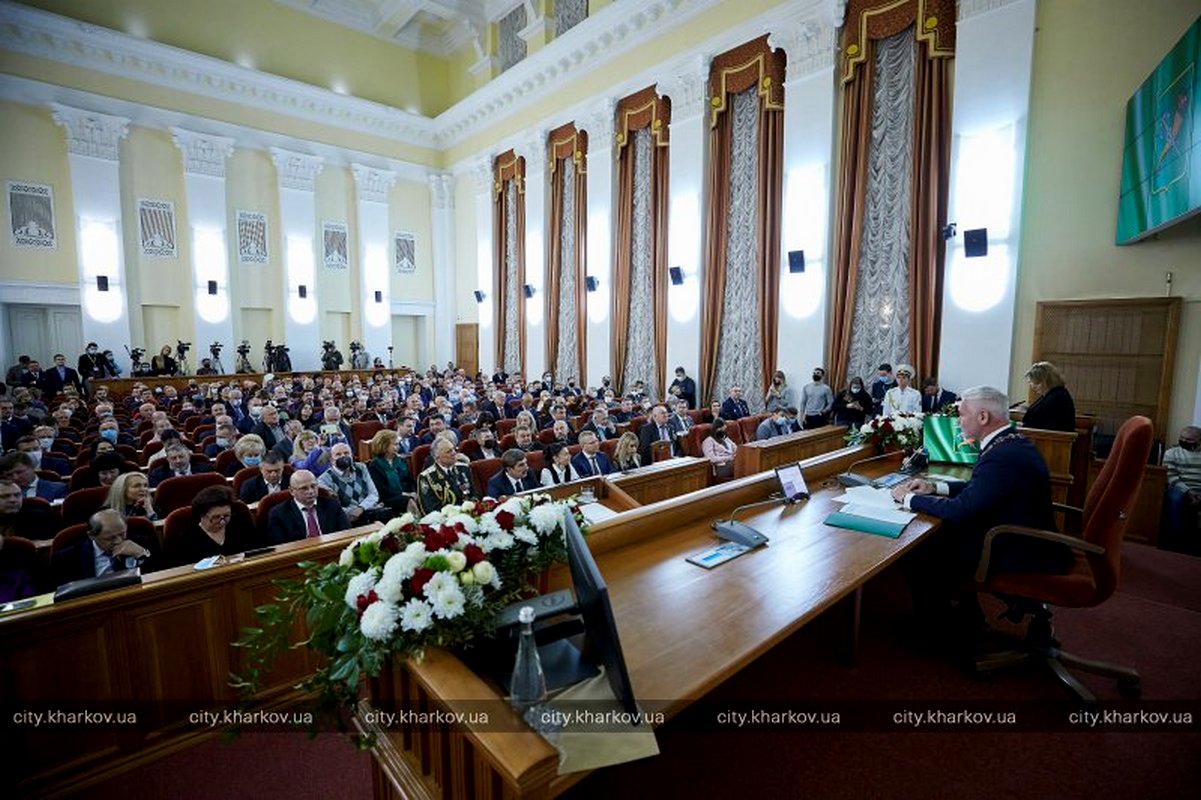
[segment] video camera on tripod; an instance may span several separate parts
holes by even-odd
[[[238,356],[235,366],[235,371],[239,373],[251,373],[253,369],[248,357],[251,350],[248,340],[243,339],[235,350]]]
[[[339,370],[344,360],[343,356],[336,346],[334,341],[331,340],[322,342],[322,354],[321,359],[324,370],[331,371]]]
[[[131,362],[131,375],[134,377],[146,377],[152,374],[149,363],[142,361],[146,349],[136,347],[132,348],[128,345],[124,345]]]
[[[263,372],[291,372],[291,363],[288,355],[289,349],[285,344],[274,345],[271,339],[267,339],[264,346]]]

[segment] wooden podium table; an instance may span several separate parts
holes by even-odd
[[[606,479],[638,502],[644,505],[704,489],[708,483],[709,461],[703,458],[689,457],[679,457],[657,462],[625,473],[611,473]]]
[[[804,460],[845,447],[846,426],[830,426],[775,437],[765,440],[739,444],[735,454],[735,476],[742,477],[773,469],[778,466]]]
[[[841,489],[824,483],[870,450],[860,446],[810,459],[801,465],[814,497],[805,504],[765,506],[740,517],[769,536],[770,544],[708,571],[684,561],[685,557],[716,543],[709,524],[743,504],[765,499],[778,485],[773,474],[760,474],[636,509],[594,526],[588,542],[606,581],[634,692],[643,710],[672,717],[842,599],[853,597],[856,625],[860,588],[928,534],[937,522],[921,515],[896,539],[829,527],[823,523]],[[583,778],[586,772],[557,777],[558,752],[533,731],[505,732],[465,725],[383,728],[368,722],[370,711],[455,710],[455,705],[486,700],[503,705],[503,692],[445,651],[430,651],[422,662],[402,661],[373,682],[358,719],[359,728],[376,734],[374,786],[376,798],[553,797]],[[551,589],[567,585],[570,577],[563,568],[551,573]]]

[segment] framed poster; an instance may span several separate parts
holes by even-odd
[[[415,234],[397,231],[394,238],[394,259],[395,269],[402,274],[414,273],[416,269],[415,256]]]
[[[323,259],[325,267],[331,269],[345,269],[349,268],[348,247],[348,232],[346,223],[328,222],[323,222]]]
[[[11,238],[13,246],[40,249],[55,249],[57,245],[53,208],[52,187],[45,185],[11,181],[7,183]]]
[[[267,220],[265,213],[238,209],[236,216],[239,262],[246,264],[265,264],[268,260]]]
[[[174,205],[172,202],[147,199],[138,199],[139,230],[142,254],[147,256],[173,258],[177,257]]]

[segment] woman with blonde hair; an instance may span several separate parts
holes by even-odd
[[[227,468],[227,477],[231,477],[238,471],[247,467],[257,467],[260,463],[267,450],[264,440],[256,434],[246,434],[238,439],[233,448],[236,461]]]
[[[293,452],[290,462],[295,470],[303,469],[312,472],[315,476],[319,476],[329,468],[330,461],[328,449],[321,446],[318,434],[310,430],[304,430],[297,434],[293,447]]]
[[[1024,427],[1070,432],[1075,431],[1075,419],[1076,413],[1073,399],[1066,387],[1064,379],[1058,368],[1050,362],[1043,361],[1032,364],[1025,374],[1032,392],[1037,398],[1027,409],[1022,423]]]
[[[624,471],[641,467],[640,458],[638,454],[639,444],[638,435],[628,431],[619,437],[613,455],[614,470]]]
[[[104,507],[118,511],[124,517],[143,516],[152,521],[158,517],[150,499],[147,476],[140,472],[128,472],[118,476],[111,485]]]

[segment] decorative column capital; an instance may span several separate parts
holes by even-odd
[[[432,173],[428,177],[431,194],[432,207],[437,210],[453,210],[455,206],[454,194],[455,184],[455,177],[448,173]]]
[[[234,151],[234,138],[199,133],[176,127],[170,127],[174,144],[182,151],[186,173],[204,175],[221,178],[225,177],[225,161]]]
[[[607,150],[612,147],[615,124],[616,99],[612,97],[604,97],[598,103],[595,109],[584,121],[584,128],[588,135],[589,152]]]
[[[119,161],[119,141],[128,134],[129,119],[76,108],[52,102],[51,107],[54,121],[66,129],[67,135],[68,152],[75,155],[82,155],[112,161]]]
[[[672,98],[672,112],[673,122],[705,114],[707,107],[708,86],[711,58],[708,54],[698,54],[690,57],[678,66],[674,73],[674,80],[667,85],[667,94]]]
[[[276,147],[270,147],[270,151],[277,170],[280,187],[311,192],[314,191],[314,182],[316,175],[322,171],[324,158]]]
[[[387,203],[389,191],[397,179],[397,175],[394,171],[378,169],[359,164],[351,164],[356,185],[358,198],[361,201],[381,202]]]
[[[514,146],[514,152],[525,159],[525,166],[526,174],[543,170],[545,166],[549,128],[536,128],[525,135],[518,144]]]
[[[494,158],[491,156],[483,156],[472,160],[470,167],[470,171],[475,184],[477,193],[485,193],[490,191],[493,183],[494,165],[493,167]]]
[[[832,68],[834,64],[836,37],[836,28],[811,17],[793,17],[778,21],[763,32],[769,34],[768,45],[774,49],[782,48],[787,56],[786,82],[792,82],[824,69]]]

